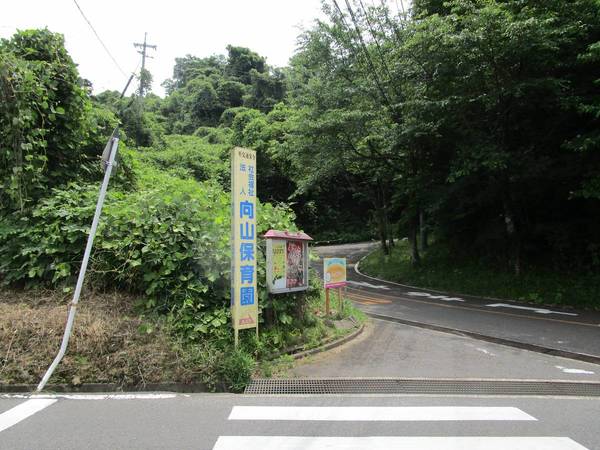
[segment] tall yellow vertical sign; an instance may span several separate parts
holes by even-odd
[[[258,312],[256,244],[257,228],[256,224],[257,208],[256,185],[256,153],[252,150],[236,147],[231,152],[231,186],[232,210],[231,251],[232,255],[231,272],[231,310],[236,346],[238,341],[238,330],[256,327],[258,333]]]

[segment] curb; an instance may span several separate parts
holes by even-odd
[[[352,333],[339,339],[326,343],[318,347],[301,352],[289,355],[296,360],[304,358],[308,356],[320,353],[340,346],[352,340],[358,336],[363,332],[365,324],[362,324],[359,328]]]
[[[600,357],[581,353],[573,352],[546,347],[503,338],[495,337],[479,333],[420,322],[412,321],[404,319],[372,313],[365,312],[366,315],[372,318],[435,331],[461,336],[473,338],[479,340],[521,349],[552,356],[556,356],[594,364],[600,365]]]
[[[192,383],[188,384],[182,383],[166,383],[149,383],[141,386],[131,385],[121,385],[113,383],[87,383],[77,386],[66,384],[49,384],[42,393],[112,393],[135,392],[163,392],[186,393],[205,393],[212,392],[204,384],[198,383]],[[0,393],[31,393],[36,394],[36,390],[37,384],[0,384]]]
[[[505,338],[496,337],[479,333],[421,322],[414,321],[373,313],[364,313],[368,316],[377,319],[440,332],[469,337],[475,339],[521,349],[552,356],[556,356],[579,361],[600,365],[600,356],[591,355],[583,353],[572,352],[513,340]],[[360,263],[373,252],[370,252],[359,260],[354,266],[355,272],[359,275],[370,279],[403,287],[442,294],[476,298],[493,301],[510,302],[518,304],[524,303],[513,300],[494,298],[495,297],[473,296],[469,295],[413,286],[390,281],[379,278],[366,275],[359,270]]]

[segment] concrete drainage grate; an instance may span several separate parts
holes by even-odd
[[[600,383],[553,381],[493,380],[395,379],[385,378],[381,379],[367,378],[333,378],[329,379],[255,379],[245,388],[245,394],[380,394],[419,394],[464,395],[559,396],[600,397]]]

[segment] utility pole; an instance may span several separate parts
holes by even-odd
[[[147,50],[148,48],[156,50],[157,46],[155,45],[147,44],[147,33],[145,33],[144,39],[144,43],[134,43],[134,47],[139,48],[138,53],[142,54],[142,60],[140,76],[140,96],[144,97],[144,89],[143,78],[145,75],[145,63],[146,57],[153,58],[152,56],[147,55]]]

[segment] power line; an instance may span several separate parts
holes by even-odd
[[[77,1],[78,0],[73,0],[73,1],[84,19],[87,23],[108,55],[114,63],[123,76],[128,76],[118,63],[109,50],[100,37],[91,23],[82,10]]]

